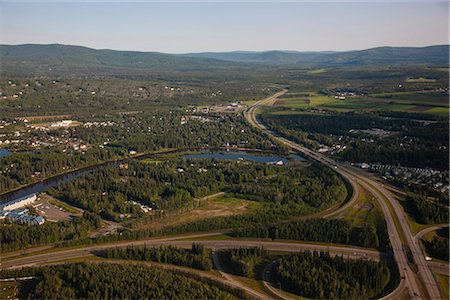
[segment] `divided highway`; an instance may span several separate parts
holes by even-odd
[[[2,268],[17,268],[55,262],[62,260],[94,255],[94,254],[109,248],[133,246],[154,246],[169,245],[190,248],[193,242],[202,244],[209,248],[216,250],[228,249],[238,247],[264,247],[264,249],[274,251],[299,252],[307,250],[314,251],[326,251],[333,255],[340,255],[350,258],[365,258],[377,261],[383,258],[385,254],[374,250],[342,246],[332,246],[317,244],[270,241],[246,240],[241,239],[225,240],[207,240],[224,233],[200,233],[190,235],[166,238],[151,239],[134,241],[126,241],[82,247],[73,249],[59,249],[55,251],[40,253],[35,253],[31,255],[12,257],[2,261]],[[196,239],[201,238],[201,240]]]
[[[412,299],[440,299],[440,293],[436,282],[425,259],[425,256],[416,242],[411,232],[405,215],[399,203],[393,197],[386,188],[379,183],[362,174],[356,173],[335,161],[327,157],[278,135],[270,130],[256,118],[256,114],[259,108],[263,106],[272,106],[279,97],[288,91],[283,90],[267,98],[257,102],[243,113],[249,123],[263,131],[271,137],[279,142],[288,146],[302,153],[309,158],[326,165],[333,169],[349,181],[354,189],[358,190],[359,185],[371,192],[379,204],[386,220],[389,237],[402,280],[397,290],[390,296],[395,299],[400,293],[399,289],[403,287],[408,289],[409,294]],[[400,235],[400,229],[406,238],[406,245],[411,251],[413,259],[419,270],[418,274],[414,273],[410,268],[403,244]],[[427,295],[420,295],[422,285]],[[396,219],[401,228],[397,228],[395,220]],[[392,212],[389,206],[389,204],[392,208]]]

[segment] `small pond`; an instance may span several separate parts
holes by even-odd
[[[0,148],[0,158],[5,157],[11,154],[11,151],[7,149]]]

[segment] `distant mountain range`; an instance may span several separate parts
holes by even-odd
[[[186,54],[186,56],[218,59],[227,61],[277,65],[336,66],[354,66],[377,65],[383,66],[390,65],[396,66],[401,65],[421,64],[432,65],[448,65],[449,59],[449,45],[436,45],[438,46],[418,47],[380,47],[357,51],[336,52],[332,51],[314,52],[280,51],[248,52],[248,51],[223,52],[210,52]]]
[[[212,52],[181,54],[168,54],[156,52],[123,51],[107,50],[97,50],[85,47],[55,44],[46,45],[26,44],[24,45],[0,45],[0,71],[4,74],[65,74],[69,73],[76,74],[124,74],[147,70],[156,71],[177,71],[181,72],[247,68],[259,66],[303,67],[307,68],[324,67],[403,66],[410,65],[449,66],[449,45],[443,45],[424,47],[381,47],[358,51],[336,52],[329,51],[325,52],[270,51],[258,52],[245,51],[223,52]]]

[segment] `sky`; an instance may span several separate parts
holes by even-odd
[[[329,50],[338,51],[364,49],[381,46],[423,46],[449,43],[449,5],[447,1],[431,0],[398,0],[394,2],[386,0],[361,1],[357,0],[336,1],[330,0],[309,1],[293,0],[283,2],[249,0],[244,2],[234,0],[226,2],[212,1],[171,1],[159,2],[148,0],[137,0],[130,2],[116,0],[91,2],[86,0],[72,1],[67,0],[27,1],[18,0],[12,1],[0,0],[0,44],[50,44],[54,43],[86,46],[97,49],[152,51],[175,53],[245,50],[255,51],[272,50],[320,51]]]

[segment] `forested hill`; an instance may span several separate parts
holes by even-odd
[[[258,66],[290,66],[310,68],[315,67],[324,67],[403,66],[407,65],[448,66],[449,60],[449,45],[432,46],[420,48],[406,47],[382,47],[359,51],[337,52],[306,52],[284,51],[249,52],[238,51],[230,52],[179,54],[168,54],[156,52],[150,52],[99,50],[78,46],[62,45],[58,44],[44,45],[27,44],[25,45],[0,45],[1,70],[2,74],[22,75],[26,74],[38,75],[42,74],[51,75],[69,74],[74,75],[103,75],[114,74],[119,75],[175,72],[206,72],[254,70]]]
[[[278,51],[250,52],[246,51],[224,52],[210,52],[187,54],[192,57],[198,57],[220,59],[235,62],[240,62],[279,65],[295,65],[311,67],[356,66],[389,66],[412,65],[448,66],[449,60],[449,45],[436,45],[438,46],[418,47],[381,47],[358,51],[334,52],[307,52],[285,51]]]
[[[44,74],[48,75],[73,74],[89,75],[94,74],[102,75],[113,74],[138,74],[154,72],[179,72],[208,71],[226,69],[233,69],[233,67],[243,67],[239,64],[210,58],[195,58],[156,52],[123,51],[107,50],[97,50],[85,47],[77,46],[55,44],[47,45],[26,44],[24,45],[0,45],[1,70],[3,74]]]

